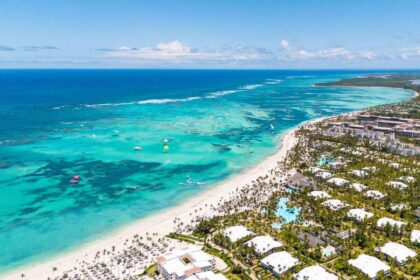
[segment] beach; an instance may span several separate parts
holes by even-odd
[[[169,233],[174,231],[174,219],[177,218],[179,222],[186,224],[190,222],[191,218],[190,213],[208,213],[212,211],[211,206],[217,205],[220,201],[227,200],[237,191],[259,177],[265,176],[268,172],[276,167],[278,162],[284,158],[289,150],[293,147],[297,140],[294,135],[296,128],[288,131],[282,135],[276,152],[266,158],[254,167],[234,176],[215,186],[208,189],[189,199],[171,208],[167,209],[126,226],[96,240],[83,245],[71,251],[55,257],[52,259],[36,263],[32,263],[9,272],[1,276],[1,279],[9,280],[14,279],[21,279],[22,273],[29,279],[45,279],[52,275],[53,268],[56,268],[55,274],[59,275],[63,272],[68,270],[78,265],[82,260],[89,261],[93,260],[96,253],[105,249],[109,250],[114,246],[117,250],[123,248],[127,239],[131,238],[135,235],[143,235],[147,233],[155,233],[154,238],[161,237]],[[321,119],[318,119],[307,123],[312,123]]]
[[[412,94],[406,90],[379,88],[364,89],[313,87],[319,76],[289,79],[283,74],[273,83],[271,73],[258,87],[208,99],[208,89],[202,91],[202,99],[188,101],[189,107],[177,103],[147,104],[132,102],[127,106],[111,92],[105,98],[116,101],[109,106],[87,107],[79,104],[94,104],[85,98],[84,78],[76,83],[82,87],[75,103],[62,106],[51,103],[54,90],[43,101],[42,111],[38,111],[37,125],[48,128],[36,137],[21,132],[37,128],[30,122],[21,122],[26,125],[21,131],[16,129],[11,121],[9,133],[3,133],[2,160],[6,167],[0,179],[14,187],[1,189],[4,202],[12,207],[3,207],[3,222],[1,240],[2,270],[0,279],[21,279],[21,273],[28,279],[44,279],[61,275],[66,271],[119,257],[125,260],[134,260],[135,271],[130,271],[130,275],[137,275],[159,255],[183,245],[178,241],[162,237],[171,232],[190,233],[199,220],[206,217],[225,214],[229,204],[237,202],[240,195],[257,190],[262,181],[281,181],[286,175],[278,169],[272,172],[297,140],[292,135],[298,125],[319,121],[321,116],[329,117],[357,111],[366,107],[406,100]],[[162,152],[162,140],[169,138],[170,153]],[[77,173],[83,181],[75,186],[68,182]],[[126,254],[132,242],[136,242],[136,256]],[[180,101],[189,97],[188,91],[177,92]],[[101,97],[104,89],[92,93],[91,99]],[[132,263],[112,267],[116,270],[123,270]],[[23,116],[30,115],[25,107],[18,108]],[[94,72],[91,77],[103,77],[106,73]],[[141,153],[132,149],[137,145],[144,147]],[[138,90],[137,83],[132,83],[132,93]],[[240,211],[248,209],[253,205],[241,205]],[[141,80],[145,74],[135,72],[136,77]],[[260,97],[270,94],[270,103]],[[104,250],[110,255],[105,260],[97,258],[105,255]],[[154,92],[144,100],[156,99]],[[249,77],[237,76],[250,84]],[[191,177],[192,184],[184,179]],[[56,122],[49,124],[52,117]],[[59,90],[59,84],[53,84]],[[66,74],[66,79],[73,77]]]

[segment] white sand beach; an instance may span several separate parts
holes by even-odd
[[[26,279],[46,279],[52,276],[54,267],[54,275],[59,275],[63,272],[78,266],[83,261],[92,261],[98,251],[109,250],[114,246],[118,250],[123,248],[126,241],[136,235],[150,234],[154,233],[153,238],[161,237],[169,233],[174,231],[174,219],[187,225],[191,220],[191,213],[208,213],[212,211],[210,206],[216,206],[219,202],[227,199],[233,195],[239,189],[250,183],[257,178],[266,174],[277,166],[277,162],[283,159],[289,150],[293,147],[297,140],[294,134],[295,128],[284,133],[281,138],[277,151],[266,158],[256,166],[239,174],[235,175],[218,185],[210,188],[185,201],[180,204],[156,214],[149,216],[91,242],[80,246],[71,251],[42,262],[33,263],[9,272],[2,276],[1,279],[22,279],[20,275],[24,274]],[[320,119],[309,122],[312,123],[320,120]]]

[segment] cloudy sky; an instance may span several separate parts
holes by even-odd
[[[61,1],[49,0],[28,1],[0,0],[0,68],[240,68],[270,68],[291,69],[314,68],[420,68],[420,1],[386,0],[294,1],[198,0],[185,1],[155,0],[130,1],[126,0],[65,0]]]

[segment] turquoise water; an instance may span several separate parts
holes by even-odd
[[[315,82],[330,81],[362,74],[358,72],[290,71],[191,71],[169,70],[0,70],[0,271],[59,254],[133,221],[174,205],[255,164],[274,151],[280,134],[306,120],[408,99],[413,93],[404,90],[379,88],[326,88],[313,86]],[[74,175],[81,176],[77,185],[70,182]],[[169,151],[163,152],[164,145],[169,146]],[[140,145],[141,151],[133,150]]]
[[[296,221],[299,217],[301,210],[301,208],[297,207],[288,207],[287,205],[288,199],[286,198],[280,198],[278,202],[278,206],[275,212],[275,214],[278,218],[282,219],[282,223],[275,223],[271,226],[275,229],[281,229],[283,225],[291,223]]]
[[[334,163],[334,159],[330,157],[326,156],[322,156],[318,162],[317,167],[321,167],[326,164],[329,164]]]

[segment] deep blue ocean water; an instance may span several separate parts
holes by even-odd
[[[61,253],[135,220],[173,205],[257,163],[275,151],[279,136],[286,130],[306,120],[409,99],[413,93],[401,89],[313,87],[314,83],[367,74],[360,71],[279,71],[187,70],[0,70],[0,271]],[[74,175],[80,175],[80,182],[74,185],[70,182]],[[140,145],[143,151],[133,150]]]

